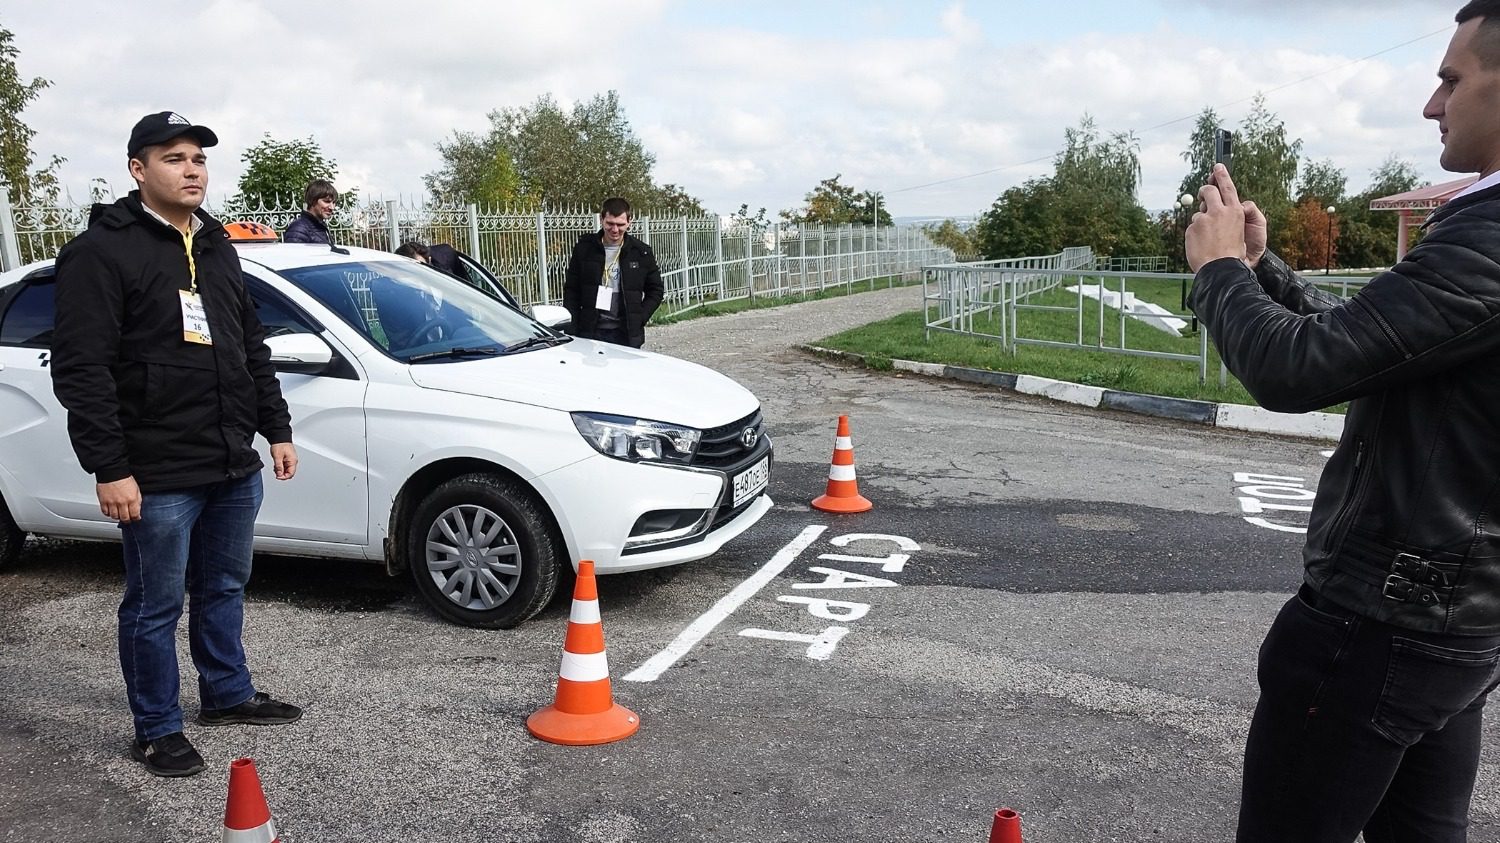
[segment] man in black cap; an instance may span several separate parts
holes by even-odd
[[[261,460],[252,441],[258,432],[268,440],[275,478],[290,479],[298,466],[288,411],[235,252],[219,222],[200,209],[207,185],[205,148],[218,143],[215,133],[170,111],[144,116],[133,128],[127,149],[129,170],[139,189],[110,205],[94,205],[87,230],[63,247],[56,264],[56,314],[52,369],[55,394],[68,412],[68,432],[83,470],[94,475],[101,513],[119,522],[124,547],[125,593],[118,612],[120,660],[136,731],[130,754],[156,776],[186,776],[204,770],[204,760],[183,734],[175,638],[186,591],[190,596],[189,640],[199,685],[200,725],[290,723],[302,712],[254,689],[241,642],[244,588],[250,574],[254,523],[262,499]]]

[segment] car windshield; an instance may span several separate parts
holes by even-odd
[[[446,274],[409,260],[360,261],[283,270],[279,273],[316,298],[393,357],[408,362],[452,360],[466,357],[517,352],[569,340],[478,290]]]

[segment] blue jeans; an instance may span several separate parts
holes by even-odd
[[[188,629],[191,655],[197,671],[201,707],[215,709],[232,707],[253,697],[254,691],[241,642],[244,588],[250,576],[254,527],[263,493],[261,475],[257,472],[245,477],[177,491],[142,494],[141,521],[121,525],[124,549],[125,591],[118,613],[120,658],[137,739],[152,740],[183,729],[176,641],[176,631],[186,595],[190,600]]]
[[[1282,609],[1261,646],[1258,671],[1261,693],[1248,736],[1237,841],[1244,843],[1351,843],[1362,830],[1368,843],[1460,843],[1467,839],[1469,804],[1479,763],[1483,705],[1500,678],[1500,636],[1466,637],[1415,632],[1375,621],[1328,602],[1305,586]]]

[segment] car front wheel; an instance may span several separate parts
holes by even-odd
[[[513,480],[488,474],[461,475],[438,486],[419,504],[406,531],[408,562],[419,593],[440,616],[462,625],[485,628],[511,628],[541,612],[553,595],[559,579],[559,549],[549,528],[550,518],[530,490]]]

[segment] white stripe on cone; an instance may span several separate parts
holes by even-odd
[[[225,827],[221,843],[276,843],[277,837],[273,821],[268,819],[266,823],[255,828],[242,830]]]
[[[851,465],[848,466],[833,464],[830,466],[829,479],[836,481],[851,481],[856,480],[856,474],[855,467]]]
[[[606,654],[602,652],[593,654],[577,654],[564,650],[561,664],[560,676],[571,681],[589,682],[607,679],[609,675]]]
[[[579,600],[575,599],[571,605],[570,621],[579,624],[599,624],[601,620],[599,605],[597,600]]]
[[[836,436],[835,450],[853,450],[852,438],[847,436]]]

